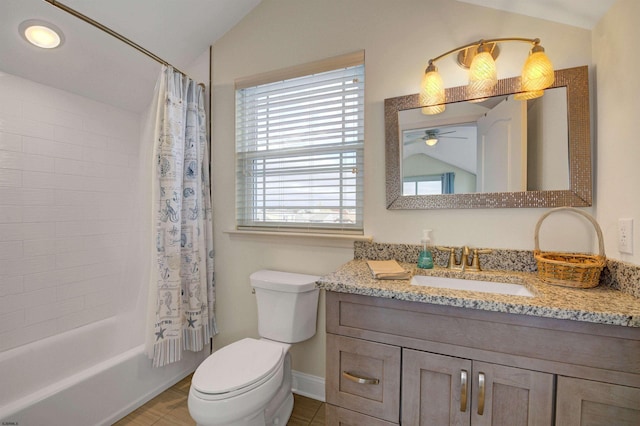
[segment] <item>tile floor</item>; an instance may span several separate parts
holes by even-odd
[[[191,426],[196,424],[189,415],[187,405],[187,400],[191,379],[190,375],[114,424],[114,426],[123,426],[127,425],[136,426]],[[294,394],[294,407],[292,415],[287,424],[289,426],[325,426],[325,404],[319,401]]]

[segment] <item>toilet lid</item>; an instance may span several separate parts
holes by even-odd
[[[191,385],[199,392],[209,394],[218,394],[231,392],[248,386],[272,374],[279,366],[284,356],[284,348],[280,345],[266,341],[249,338],[245,338],[215,352],[206,359],[197,369],[192,379]]]

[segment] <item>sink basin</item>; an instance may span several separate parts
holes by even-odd
[[[411,280],[411,284],[415,285],[440,288],[444,288],[456,290],[464,290],[481,292],[502,294],[529,297],[536,296],[523,285],[507,283],[502,283],[487,281],[481,281],[431,276],[416,275]]]

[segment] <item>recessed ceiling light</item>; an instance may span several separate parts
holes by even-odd
[[[64,40],[64,36],[61,30],[53,24],[39,20],[29,20],[22,22],[19,26],[19,31],[21,36],[30,43],[38,47],[48,49],[56,48],[62,44]]]

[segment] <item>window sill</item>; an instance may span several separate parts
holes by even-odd
[[[231,230],[230,230],[222,232],[230,235],[251,236],[259,236],[274,237],[318,239],[327,240],[356,241],[363,241],[370,242],[373,240],[373,236],[361,235],[337,234],[311,233],[282,232],[268,231]]]

